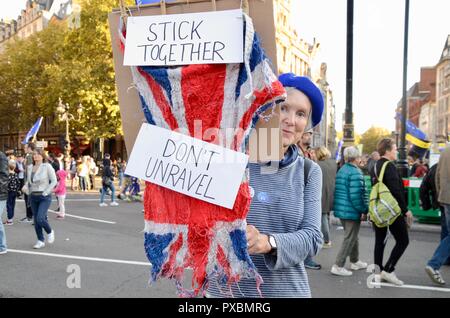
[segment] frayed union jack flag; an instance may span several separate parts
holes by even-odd
[[[270,67],[269,62],[261,47],[250,18],[244,14],[245,27],[244,64],[208,64],[173,67],[131,67],[134,84],[138,91],[146,119],[149,123],[171,130],[182,130],[189,135],[236,151],[245,152],[248,138],[256,113],[285,98],[285,91]],[[206,290],[209,281],[214,277],[226,288],[243,278],[254,278],[258,289],[262,280],[248,254],[246,242],[246,218],[251,200],[248,181],[244,176],[233,209],[228,209],[184,195],[152,183],[147,183],[144,195],[145,221],[145,252],[152,265],[151,280],[155,281],[161,277],[175,279],[180,296],[195,296]],[[192,290],[185,290],[181,283],[186,268],[193,269]],[[124,50],[126,32],[121,21],[119,32],[121,49]],[[225,139],[207,132],[212,128],[225,132]],[[201,121],[201,132],[196,132],[195,121]]]

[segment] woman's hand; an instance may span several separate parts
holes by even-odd
[[[405,213],[406,221],[408,228],[412,228],[411,227],[413,223],[413,215],[411,211],[407,211],[409,212]]]
[[[252,225],[247,225],[246,229],[247,239],[247,246],[249,254],[265,254],[270,252],[271,251],[271,247],[269,243],[268,236],[264,234],[261,234],[257,228]]]

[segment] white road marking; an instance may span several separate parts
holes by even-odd
[[[429,286],[411,285],[406,285],[398,286],[393,284],[387,283],[372,283],[372,285],[376,288],[379,286],[391,287],[400,288],[412,289],[425,290],[433,291],[446,292],[450,292],[450,288],[434,287]]]
[[[33,255],[46,256],[60,258],[72,259],[92,261],[102,262],[115,263],[132,265],[147,266],[151,266],[151,263],[147,262],[143,262],[131,261],[111,259],[87,257],[71,255],[60,254],[48,253],[29,251],[22,250],[8,249],[8,253],[10,252],[14,253],[27,254]]]
[[[85,217],[69,214],[66,213],[65,216],[67,217],[71,217],[79,219],[93,221],[103,223],[112,224],[116,224],[116,222],[112,221],[103,220],[99,219]],[[47,211],[53,213],[57,214],[59,213],[55,211],[50,209]]]

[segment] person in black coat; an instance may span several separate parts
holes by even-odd
[[[374,254],[375,264],[380,268],[381,274],[381,279],[396,285],[403,285],[403,282],[397,278],[394,272],[397,263],[403,254],[409,244],[408,225],[412,223],[413,217],[411,211],[408,210],[406,194],[402,180],[393,161],[397,158],[398,151],[394,139],[386,138],[378,141],[377,150],[381,157],[377,162],[373,171],[370,171],[372,186],[378,182],[378,177],[385,162],[389,162],[386,167],[382,182],[384,183],[398,203],[401,209],[402,214],[388,227],[380,228],[374,225],[375,235],[375,245]],[[387,230],[389,229],[395,239],[396,243],[386,264],[383,267],[383,255],[386,242]]]
[[[443,206],[440,205],[438,201],[438,197],[435,180],[438,164],[434,164],[430,169],[423,179],[419,191],[421,206],[424,211],[426,211],[431,209],[435,210],[440,209],[441,213],[441,241],[448,236],[448,232],[446,224],[445,212]],[[450,265],[450,258],[449,257],[443,265]]]

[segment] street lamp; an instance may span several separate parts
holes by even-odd
[[[64,152],[65,170],[69,170],[70,166],[70,152],[71,150],[69,134],[69,121],[75,119],[74,115],[69,112],[69,104],[67,103],[64,105],[62,101],[60,96],[58,104],[56,111],[57,111],[59,121],[66,121],[66,130],[65,139]],[[77,114],[77,120],[79,120],[83,111],[82,103],[79,103],[76,110]]]

